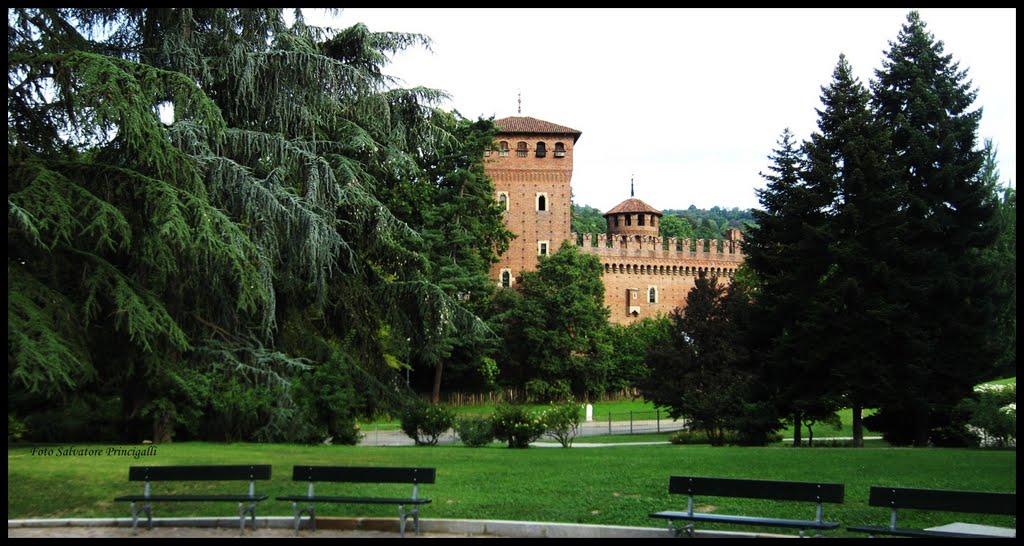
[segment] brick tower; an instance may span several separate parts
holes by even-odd
[[[536,270],[538,256],[554,253],[571,235],[571,180],[573,168],[573,147],[581,135],[581,131],[530,117],[516,116],[495,120],[500,131],[497,137],[498,151],[486,152],[485,169],[494,182],[496,200],[505,207],[505,222],[508,229],[518,236],[511,242],[508,250],[492,268],[491,273],[500,286],[511,286],[523,271]]]

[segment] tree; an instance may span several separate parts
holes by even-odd
[[[672,418],[689,418],[691,427],[704,431],[712,445],[724,445],[726,432],[735,429],[735,424],[742,414],[742,406],[750,377],[743,368],[744,360],[741,344],[734,343],[736,336],[730,334],[735,331],[726,296],[726,288],[718,285],[717,278],[701,275],[688,295],[685,310],[676,309],[669,315],[672,323],[668,340],[651,348],[645,358],[650,374],[641,380],[638,387],[643,397],[657,406],[666,408]]]
[[[475,315],[482,312],[496,285],[489,276],[491,264],[497,262],[497,255],[505,251],[514,235],[505,226],[501,209],[493,198],[493,184],[484,172],[484,150],[491,145],[497,130],[492,120],[467,121],[456,114],[439,119],[453,136],[450,145],[438,149],[433,156],[422,158],[424,194],[419,199],[402,199],[403,203],[417,203],[415,210],[419,217],[409,223],[421,227],[424,253],[427,261],[426,279],[440,288],[453,301],[458,301]],[[446,362],[463,369],[477,369],[497,339],[474,315],[461,322],[451,321],[452,328],[442,332],[435,328],[422,330],[413,339],[412,356],[422,364],[435,370],[431,397],[435,403],[440,401],[442,374]]]
[[[808,183],[803,177],[807,161],[806,152],[798,147],[789,128],[783,131],[776,148],[770,156],[769,172],[760,174],[768,181],[766,188],[758,191],[758,198],[764,209],[753,210],[754,224],[749,227],[744,240],[745,261],[756,284],[749,341],[751,353],[758,355],[758,375],[771,388],[765,395],[782,414],[793,420],[794,446],[800,446],[803,419],[819,420],[834,412],[834,399],[820,387],[827,378],[827,368],[820,368],[825,361],[825,348],[819,342],[833,317],[823,324],[819,319],[824,313],[820,285],[834,264],[829,252],[830,239],[827,209],[832,200],[826,188]]]
[[[1001,377],[1010,377],[1016,375],[1016,268],[1015,255],[1016,193],[1010,184],[1003,185],[998,170],[997,150],[991,139],[986,139],[984,148],[985,160],[981,174],[983,182],[994,190],[997,206],[996,221],[999,228],[999,234],[996,242],[986,255],[986,260],[997,274],[997,292],[1009,294],[997,312],[997,326],[992,335],[995,340],[1001,340],[1002,350],[997,360],[997,374]]]
[[[908,433],[915,445],[924,446],[929,442],[929,431],[946,422],[954,404],[970,394],[973,385],[993,378],[1000,345],[993,338],[1000,304],[1009,294],[997,288],[996,274],[982,258],[998,237],[994,192],[980,177],[985,154],[975,145],[981,110],[970,110],[976,96],[967,75],[934,38],[916,11],[911,12],[872,82],[873,104],[878,119],[891,131],[893,164],[908,189],[903,211],[906,230],[903,259],[894,272],[893,290],[906,310],[900,322],[902,342],[894,360],[901,363],[892,380],[902,388],[875,415],[879,423],[913,423]]]
[[[596,255],[583,253],[571,242],[565,241],[556,253],[540,257],[537,270],[522,273],[522,281],[515,285],[521,296],[513,301],[505,332],[505,352],[499,361],[500,372],[510,386],[525,389],[530,398],[543,401],[598,395],[605,391],[608,384],[609,362],[608,319],[610,312],[604,305],[604,287],[601,277],[603,269]]]
[[[195,429],[243,408],[254,418],[226,426],[249,439],[289,433],[303,374],[313,374],[325,344],[348,353],[332,361],[375,389],[358,389],[365,401],[395,390],[396,375],[382,354],[381,327],[391,325],[401,337],[466,316],[444,292],[420,277],[422,258],[399,243],[418,237],[377,198],[392,180],[418,176],[417,155],[430,153],[448,138],[430,106],[445,95],[429,88],[395,89],[381,70],[389,54],[430,41],[416,34],[372,33],[362,24],[335,32],[306,25],[299,11],[290,26],[279,8],[13,8],[9,13],[9,396],[37,407],[82,403],[99,412],[120,400],[119,438],[166,440],[180,427]],[[229,386],[239,397],[217,397]],[[233,407],[205,406],[211,400]],[[302,329],[305,338],[285,334]]]
[[[816,376],[820,383],[816,394],[847,404],[853,409],[854,446],[863,446],[862,408],[875,406],[882,398],[891,397],[902,388],[891,382],[889,371],[900,364],[890,357],[897,352],[900,341],[894,333],[900,331],[903,306],[892,298],[893,266],[904,253],[901,210],[905,192],[888,159],[890,141],[887,129],[875,119],[869,107],[870,95],[854,76],[845,56],[841,54],[831,84],[823,89],[822,100],[825,109],[819,111],[819,129],[803,147],[808,159],[801,177],[827,199],[824,210],[829,243],[825,258],[831,265],[819,282],[815,300],[808,302],[812,321],[828,325],[816,342],[823,349],[813,351],[820,356]]]

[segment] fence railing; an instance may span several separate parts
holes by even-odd
[[[665,412],[655,410],[650,411],[610,412],[602,418],[596,415],[593,422],[587,426],[581,428],[581,435],[589,435],[594,436],[599,435],[655,433],[678,431],[686,428],[686,419],[674,419]],[[599,421],[602,426],[595,426]]]

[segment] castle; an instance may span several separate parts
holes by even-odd
[[[513,285],[522,272],[536,269],[538,256],[556,252],[564,240],[572,240],[582,252],[596,255],[604,268],[605,304],[611,311],[610,322],[624,324],[670,312],[685,305],[686,296],[700,274],[731,278],[743,261],[740,230],[730,229],[725,240],[698,240],[663,238],[658,235],[662,213],[641,200],[631,197],[605,213],[607,232],[596,236],[571,233],[571,185],[574,147],[581,135],[580,131],[531,117],[517,116],[495,120],[499,129],[496,150],[485,152],[485,169],[494,182],[496,200],[504,207],[506,227],[517,235],[508,250],[492,268],[492,275],[503,288]]]

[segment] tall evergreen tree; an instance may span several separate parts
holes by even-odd
[[[818,130],[804,146],[808,161],[802,177],[830,201],[825,207],[829,243],[826,253],[832,264],[819,282],[816,300],[808,302],[814,323],[826,325],[818,341],[823,381],[821,391],[830,398],[853,407],[854,446],[863,446],[862,408],[876,406],[880,398],[891,397],[902,388],[890,380],[889,371],[899,363],[890,360],[901,340],[893,333],[901,330],[902,307],[893,294],[893,264],[903,251],[900,208],[905,192],[888,165],[889,137],[886,128],[875,119],[869,107],[870,94],[852,74],[852,70],[844,55],[840,56],[831,84],[823,89],[822,100],[825,109],[819,111]]]
[[[930,431],[946,425],[952,405],[969,394],[976,383],[993,378],[998,345],[992,340],[999,302],[1007,295],[1001,292],[981,254],[994,243],[998,234],[993,193],[979,176],[985,157],[977,145],[977,130],[982,110],[971,110],[976,94],[966,74],[931,34],[917,12],[913,10],[890,48],[872,84],[874,109],[881,122],[891,131],[894,165],[907,187],[903,262],[892,277],[906,311],[899,328],[904,341],[894,359],[900,363],[892,380],[902,387],[897,396],[884,403],[876,421],[886,430],[906,429],[900,423],[914,423],[909,435],[915,446],[927,445]]]
[[[761,173],[769,184],[757,194],[764,209],[753,210],[755,224],[748,228],[743,247],[747,264],[756,280],[751,340],[752,352],[763,360],[761,375],[773,387],[769,398],[774,401],[780,413],[792,418],[796,435],[794,445],[800,445],[803,419],[822,419],[833,411],[829,395],[819,389],[825,378],[821,377],[826,349],[819,344],[827,324],[820,323],[817,308],[822,305],[821,282],[834,265],[829,250],[830,241],[827,226],[831,198],[826,188],[810,185],[803,177],[807,155],[795,142],[790,129],[782,133],[777,147],[770,156],[769,173]]]

